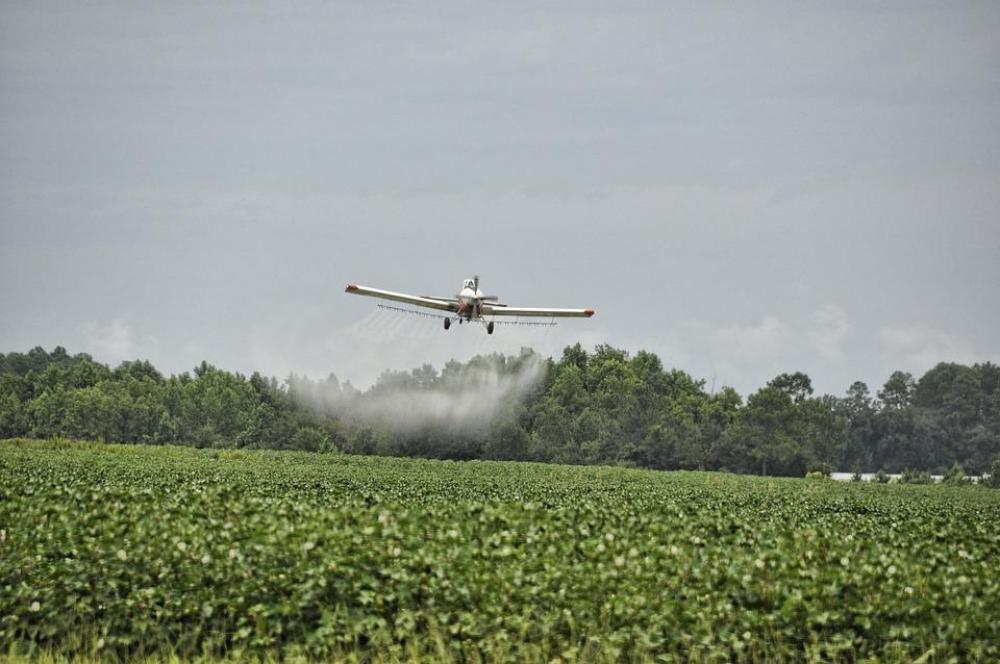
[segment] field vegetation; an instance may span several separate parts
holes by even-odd
[[[11,440],[0,443],[0,640],[10,655],[132,660],[142,657],[477,660],[843,661],[998,661],[1000,655],[1000,493],[976,486],[892,485],[490,461],[462,462],[307,453]]]

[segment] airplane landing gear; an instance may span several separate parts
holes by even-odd
[[[491,335],[493,333],[494,329],[494,323],[493,321],[489,321],[486,326],[487,332],[487,333]]]
[[[451,320],[448,318],[444,318],[444,329],[447,330],[450,328],[451,324]]]

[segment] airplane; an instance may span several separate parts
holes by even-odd
[[[479,288],[479,276],[469,279],[464,279],[461,291],[453,297],[418,296],[357,285],[352,283],[347,285],[345,292],[405,303],[411,305],[447,312],[452,315],[443,316],[445,330],[449,329],[453,320],[459,322],[484,322],[488,335],[494,332],[494,320],[485,320],[485,316],[542,317],[591,317],[596,312],[592,309],[565,309],[512,307],[501,303],[498,297],[483,295]]]

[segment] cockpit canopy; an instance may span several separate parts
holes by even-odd
[[[475,284],[474,280],[470,279],[466,279],[463,283],[463,288],[475,289]]]

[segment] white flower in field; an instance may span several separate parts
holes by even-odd
[[[6,541],[7,531],[4,529],[0,529],[0,543],[2,543]]]
[[[904,593],[908,595],[912,595],[914,593],[914,589],[912,587],[908,586],[904,588]]]
[[[766,565],[765,560],[759,558],[755,560],[754,564],[757,569],[764,569]]]
[[[842,557],[840,560],[840,564],[845,567],[848,567],[850,564],[850,560],[846,557]]]
[[[186,551],[187,547],[186,543],[182,541],[178,541],[176,547],[182,552]]]
[[[31,612],[36,612],[40,611],[41,607],[40,603],[36,600],[37,601],[33,601],[29,608]]]
[[[672,556],[676,556],[680,555],[681,551],[681,549],[675,545],[671,545],[670,549],[670,553]]]
[[[96,648],[98,649],[102,649],[105,645],[105,641],[102,636],[102,638],[99,638],[96,644]]]
[[[613,542],[615,538],[614,534],[610,532],[609,532],[605,534],[605,539],[609,542]]]
[[[212,559],[210,555],[206,553],[201,559],[200,561],[203,565],[207,565],[211,563]]]
[[[302,546],[303,551],[307,552],[310,551],[316,547],[316,546],[315,542],[311,541],[306,541]]]
[[[458,530],[454,528],[447,530],[447,536],[451,539],[456,539],[458,538],[460,534]]]
[[[614,566],[619,567],[623,565],[625,561],[624,557],[619,555],[614,557],[613,562]]]
[[[230,548],[228,552],[228,557],[231,559],[236,559],[239,553],[236,548]]]
[[[122,549],[119,549],[116,553],[116,558],[121,561],[126,561],[128,557],[126,551]]]

